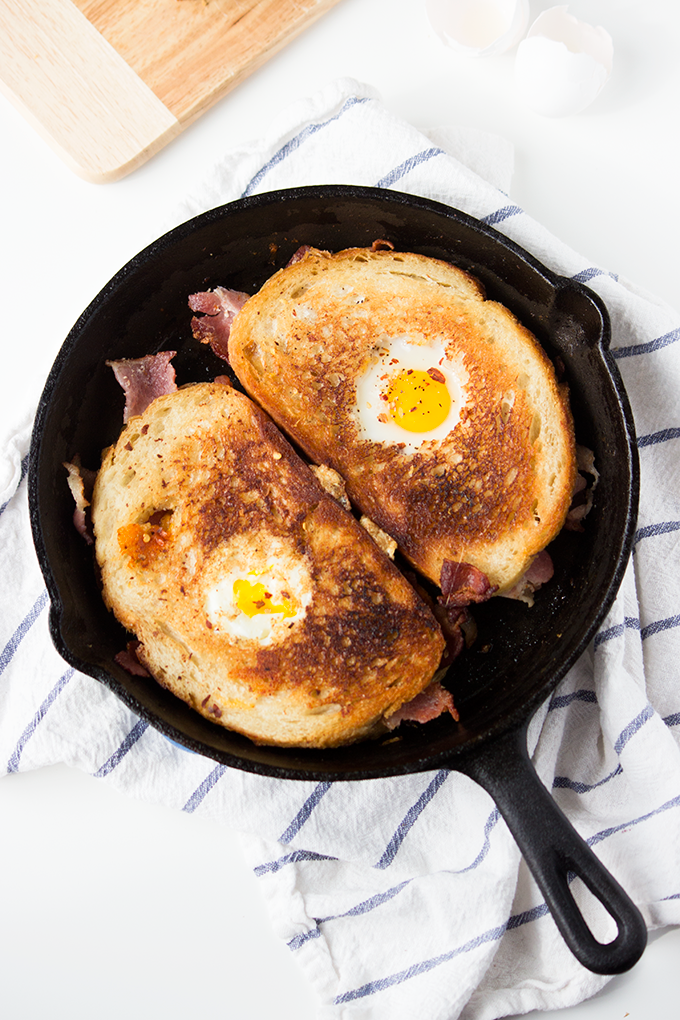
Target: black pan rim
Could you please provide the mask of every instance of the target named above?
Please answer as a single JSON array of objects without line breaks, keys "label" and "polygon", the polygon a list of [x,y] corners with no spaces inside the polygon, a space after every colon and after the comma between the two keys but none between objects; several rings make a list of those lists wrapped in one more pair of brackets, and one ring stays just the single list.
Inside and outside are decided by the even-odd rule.
[{"label": "black pan rim", "polygon": [[[275,778],[315,780],[352,780],[393,776],[445,767],[454,767],[457,759],[475,751],[475,747],[504,733],[522,726],[582,654],[611,606],[622,579],[633,543],[639,485],[639,469],[636,454],[634,422],[615,360],[609,352],[610,336],[606,306],[597,294],[581,283],[553,272],[520,246],[492,227],[457,209],[421,197],[375,188],[339,185],[329,185],[281,190],[248,197],[214,208],[175,227],[134,256],[104,287],[83,312],[70,331],[50,371],[38,408],[31,444],[28,485],[34,543],[51,602],[50,624],[53,640],[61,656],[75,668],[94,677],[110,689],[135,713],[145,719],[170,740],[228,766]],[[580,292],[599,312],[602,322],[599,351],[622,401],[628,444],[628,468],[631,480],[630,495],[620,555],[597,614],[586,625],[579,643],[551,674],[548,680],[492,730],[461,748],[425,755],[419,760],[405,764],[387,765],[383,768],[335,770],[332,764],[326,769],[280,766],[242,758],[189,737],[141,705],[121,687],[112,675],[74,655],[63,640],[60,621],[63,605],[48,559],[38,507],[38,468],[41,456],[43,426],[55,388],[59,383],[62,371],[85,325],[126,277],[164,250],[178,243],[205,224],[220,220],[238,210],[263,207],[300,198],[325,200],[376,199],[394,207],[404,206],[432,210],[445,217],[462,223],[513,253],[555,288]],[[285,748],[303,760],[307,752]],[[350,748],[339,749],[344,755]]]}]

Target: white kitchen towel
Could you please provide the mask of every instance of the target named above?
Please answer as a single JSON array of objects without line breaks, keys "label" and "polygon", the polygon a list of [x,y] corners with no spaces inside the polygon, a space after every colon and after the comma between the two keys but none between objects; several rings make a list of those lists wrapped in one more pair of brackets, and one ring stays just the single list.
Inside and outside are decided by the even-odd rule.
[{"label": "white kitchen towel", "polygon": [[[63,761],[131,795],[211,817],[239,831],[271,910],[272,921],[318,992],[322,1020],[481,1020],[578,1003],[607,981],[583,969],[568,952],[490,796],[461,774],[440,771],[375,781],[330,784],[274,780],[231,770],[173,744],[138,718],[96,681],[69,668],[52,649],[47,628],[48,599],[32,548],[27,509],[26,468],[29,428],[23,427],[9,446],[0,476],[0,545],[4,580],[0,621],[0,768],[13,773]],[[241,196],[292,186],[325,183],[364,184],[405,191],[450,204],[501,230],[557,272],[588,283],[604,299],[612,319],[613,347],[634,409],[642,474],[640,513],[633,554],[618,597],[594,641],[532,721],[529,745],[539,774],[576,828],[637,902],[650,929],[680,923],[680,455],[680,318],[671,309],[572,251],[525,214],[508,196],[512,150],[500,139],[453,130],[426,135],[392,115],[369,87],[343,79],[284,113],[249,149],[228,154],[168,223]]]}]

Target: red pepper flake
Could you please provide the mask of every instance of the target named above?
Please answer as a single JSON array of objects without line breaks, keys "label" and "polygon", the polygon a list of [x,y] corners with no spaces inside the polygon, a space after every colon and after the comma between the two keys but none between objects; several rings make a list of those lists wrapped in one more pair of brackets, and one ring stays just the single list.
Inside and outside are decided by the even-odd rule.
[{"label": "red pepper flake", "polygon": [[439,369],[432,367],[427,370],[427,374],[435,381],[441,383],[445,383],[446,380],[444,375]]}]

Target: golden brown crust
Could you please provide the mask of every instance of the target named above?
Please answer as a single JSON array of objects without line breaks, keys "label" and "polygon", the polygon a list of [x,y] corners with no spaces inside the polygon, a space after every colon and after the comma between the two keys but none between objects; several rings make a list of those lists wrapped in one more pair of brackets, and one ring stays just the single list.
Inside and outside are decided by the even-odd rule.
[{"label": "golden brown crust", "polygon": [[[105,600],[125,627],[142,641],[137,653],[154,677],[206,717],[264,743],[299,746],[335,746],[370,734],[382,719],[427,686],[440,661],[444,640],[430,611],[356,521],[329,496],[266,416],[242,394],[221,384],[196,384],[155,400],[141,417],[132,418],[104,458],[93,493],[92,512]],[[251,633],[249,620],[231,604],[233,576],[267,577],[272,567],[283,577],[297,614],[290,618],[270,616],[271,634]]]},{"label": "golden brown crust", "polygon": [[[502,305],[486,299],[478,282],[452,265],[412,254],[354,248],[334,254],[311,250],[299,261],[275,274],[245,305],[233,324],[229,347],[231,364],[248,392],[314,461],[330,465],[344,477],[351,501],[396,540],[402,553],[425,575],[438,584],[443,559],[471,562],[503,591],[511,588],[532,560],[560,531],[569,506],[575,474],[574,437],[567,390],[557,383],[553,366],[535,338]],[[457,366],[465,396],[458,421],[445,439],[425,440],[416,448],[368,438],[357,408],[357,382],[366,376],[377,349],[406,334],[418,346],[445,352]]]}]

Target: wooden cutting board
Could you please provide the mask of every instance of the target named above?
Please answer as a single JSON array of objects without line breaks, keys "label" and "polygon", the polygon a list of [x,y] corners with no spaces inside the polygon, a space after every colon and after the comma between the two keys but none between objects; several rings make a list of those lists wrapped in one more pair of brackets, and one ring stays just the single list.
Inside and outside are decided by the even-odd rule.
[{"label": "wooden cutting board", "polygon": [[118,179],[140,165],[339,0],[0,0],[0,88],[78,174],[96,183]]}]

